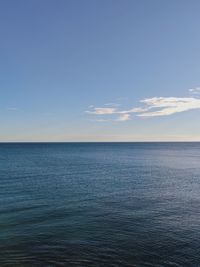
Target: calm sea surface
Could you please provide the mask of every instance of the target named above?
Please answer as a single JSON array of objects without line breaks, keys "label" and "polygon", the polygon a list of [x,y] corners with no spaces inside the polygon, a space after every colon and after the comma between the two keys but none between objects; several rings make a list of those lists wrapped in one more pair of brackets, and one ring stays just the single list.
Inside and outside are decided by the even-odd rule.
[{"label": "calm sea surface", "polygon": [[15,267],[32,266],[79,266],[84,267],[97,266],[131,266],[175,266],[200,266],[200,143],[50,143],[33,144],[0,144],[0,266],[11,266]]}]

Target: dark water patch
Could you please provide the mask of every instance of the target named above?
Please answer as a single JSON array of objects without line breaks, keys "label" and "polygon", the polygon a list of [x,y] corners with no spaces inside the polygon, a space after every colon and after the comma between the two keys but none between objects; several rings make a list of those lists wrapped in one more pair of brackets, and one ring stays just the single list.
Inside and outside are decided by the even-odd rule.
[{"label": "dark water patch", "polygon": [[200,248],[199,244],[200,236],[200,143],[129,143],[47,144],[0,144],[0,266],[86,266],[160,266],[200,266]]}]

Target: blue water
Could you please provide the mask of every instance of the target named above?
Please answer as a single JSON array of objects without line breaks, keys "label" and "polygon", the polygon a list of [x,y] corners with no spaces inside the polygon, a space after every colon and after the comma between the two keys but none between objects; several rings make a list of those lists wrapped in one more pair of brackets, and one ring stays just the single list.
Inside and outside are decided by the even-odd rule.
[{"label": "blue water", "polygon": [[35,144],[0,144],[0,266],[79,266],[83,267],[98,266],[132,266],[200,266],[200,143],[41,143]]}]

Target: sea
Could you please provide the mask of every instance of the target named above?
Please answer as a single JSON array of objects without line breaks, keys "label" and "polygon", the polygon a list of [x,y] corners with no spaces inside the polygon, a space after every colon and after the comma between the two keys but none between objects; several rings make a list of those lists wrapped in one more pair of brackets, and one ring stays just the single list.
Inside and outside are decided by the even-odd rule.
[{"label": "sea", "polygon": [[0,143],[0,267],[15,267],[54,266],[85,267],[146,267],[177,266],[196,267],[200,266],[200,143],[163,142],[142,143]]}]

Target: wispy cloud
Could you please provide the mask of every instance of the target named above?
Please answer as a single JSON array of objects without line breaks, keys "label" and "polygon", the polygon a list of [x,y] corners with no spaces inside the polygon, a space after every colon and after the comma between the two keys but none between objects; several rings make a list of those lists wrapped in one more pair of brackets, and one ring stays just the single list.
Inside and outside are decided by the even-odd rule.
[{"label": "wispy cloud", "polygon": [[16,111],[18,109],[15,107],[8,107],[7,110],[12,111]]},{"label": "wispy cloud", "polygon": [[85,112],[87,113],[97,115],[104,115],[121,114],[126,114],[135,113],[144,112],[148,110],[150,108],[133,108],[126,110],[118,110],[117,108],[113,108],[97,107],[98,108],[93,107],[93,109]]},{"label": "wispy cloud", "polygon": [[200,87],[195,87],[197,88],[193,88],[189,89],[189,92],[193,94],[198,94],[196,95],[200,94]]},{"label": "wispy cloud", "polygon": [[120,121],[125,121],[130,120],[130,114],[123,114],[121,115],[115,120]]},{"label": "wispy cloud", "polygon": [[145,99],[140,102],[145,103],[143,104],[147,105],[149,111],[145,112],[141,114],[138,114],[138,116],[143,117],[167,116],[173,114],[191,110],[196,109],[200,109],[200,99],[191,97],[187,98],[169,97],[155,97],[153,98]]},{"label": "wispy cloud", "polygon": [[122,105],[118,103],[111,103],[113,102],[104,104],[104,106],[117,107]]},{"label": "wispy cloud", "polygon": [[106,119],[97,119],[92,121],[101,122],[108,122],[112,120]]},{"label": "wispy cloud", "polygon": [[86,113],[98,115],[102,115],[115,114],[116,111],[117,113],[116,108],[112,108],[98,107],[95,108],[94,106],[93,109],[89,111],[86,111]]},{"label": "wispy cloud", "polygon": [[[168,116],[173,114],[187,111],[196,109],[200,109],[200,99],[197,95],[196,97],[158,97],[148,98],[138,101],[143,105],[140,107],[135,107],[128,109],[120,109],[116,106],[117,107],[97,107],[91,106],[90,110],[86,111],[89,114],[107,117],[112,117],[108,120],[119,121],[127,121],[131,119],[131,114],[135,114],[135,116],[140,117],[149,117]],[[189,89],[189,92],[195,94],[200,94],[200,87],[198,87],[193,89]],[[97,121],[109,121],[105,118],[101,118]]]}]

